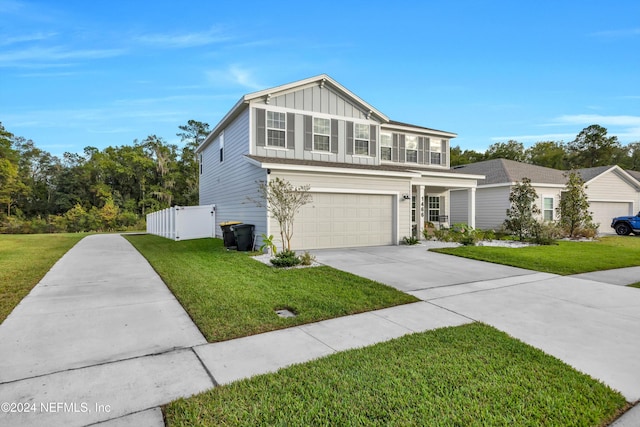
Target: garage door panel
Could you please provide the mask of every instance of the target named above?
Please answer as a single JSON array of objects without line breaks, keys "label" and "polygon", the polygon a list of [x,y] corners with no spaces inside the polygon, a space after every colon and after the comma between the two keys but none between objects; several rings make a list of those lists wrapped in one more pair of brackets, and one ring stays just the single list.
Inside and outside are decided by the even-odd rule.
[{"label": "garage door panel", "polygon": [[387,195],[373,195],[330,193],[312,193],[313,202],[304,206],[296,217],[293,244],[295,248],[304,249],[362,246],[373,245],[384,245],[393,243],[393,196]]},{"label": "garage door panel", "polygon": [[612,218],[619,216],[623,216],[632,215],[632,203],[611,201],[612,202],[591,202],[589,209],[593,214],[593,223],[599,223],[599,231],[602,233],[613,233],[613,229],[610,226]]}]

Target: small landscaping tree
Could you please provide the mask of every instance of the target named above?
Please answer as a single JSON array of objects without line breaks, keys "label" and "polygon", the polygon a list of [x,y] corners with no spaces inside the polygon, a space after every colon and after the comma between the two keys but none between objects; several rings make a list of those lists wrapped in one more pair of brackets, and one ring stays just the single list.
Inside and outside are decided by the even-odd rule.
[{"label": "small landscaping tree", "polygon": [[270,213],[278,222],[282,239],[283,251],[291,249],[291,239],[293,236],[293,228],[295,216],[302,206],[306,205],[312,201],[312,197],[309,193],[310,185],[296,187],[286,180],[277,177],[266,182],[259,182],[259,192],[263,199],[257,201],[252,199],[258,206],[263,207],[265,202],[267,208]]},{"label": "small landscaping tree", "polygon": [[589,211],[589,202],[585,191],[586,189],[585,183],[581,176],[575,170],[564,174],[567,179],[567,185],[566,190],[562,192],[558,209],[559,223],[567,232],[570,238],[575,237],[577,231],[583,228],[596,228],[592,221],[592,215]]},{"label": "small landscaping tree", "polygon": [[513,187],[510,193],[509,199],[511,208],[507,209],[507,218],[504,222],[504,228],[509,231],[517,235],[520,241],[532,235],[535,229],[537,222],[535,215],[540,214],[540,209],[534,204],[537,197],[537,193],[531,184],[531,180],[525,177]]}]

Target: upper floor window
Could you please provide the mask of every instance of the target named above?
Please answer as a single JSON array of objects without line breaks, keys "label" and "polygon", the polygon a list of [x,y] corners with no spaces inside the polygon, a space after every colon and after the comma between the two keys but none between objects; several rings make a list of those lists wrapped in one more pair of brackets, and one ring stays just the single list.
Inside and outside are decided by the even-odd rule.
[{"label": "upper floor window", "polygon": [[286,114],[281,112],[267,111],[267,122],[266,126],[267,130],[267,145],[270,146],[281,147],[286,148],[286,142],[285,138],[286,132]]},{"label": "upper floor window", "polygon": [[392,161],[392,135],[389,133],[380,133],[381,158],[381,160],[387,160]]},{"label": "upper floor window", "polygon": [[355,133],[354,140],[354,154],[359,155],[369,155],[369,146],[370,132],[370,128],[368,124],[361,124],[355,123],[354,129]]},{"label": "upper floor window", "polygon": [[406,162],[411,163],[418,163],[418,155],[417,146],[418,148],[417,136],[407,135],[405,138],[406,158]]},{"label": "upper floor window", "polygon": [[313,150],[320,151],[330,151],[330,119],[314,118]]},{"label": "upper floor window", "polygon": [[200,174],[203,174],[203,155],[201,154],[199,154],[199,170]]},{"label": "upper floor window", "polygon": [[440,140],[431,140],[430,143],[430,163],[433,164],[438,164],[438,165],[442,163],[442,154],[441,150],[442,148],[442,144]]},{"label": "upper floor window", "polygon": [[220,135],[219,140],[220,141],[219,156],[220,163],[222,163],[224,160],[224,133],[223,131]]}]

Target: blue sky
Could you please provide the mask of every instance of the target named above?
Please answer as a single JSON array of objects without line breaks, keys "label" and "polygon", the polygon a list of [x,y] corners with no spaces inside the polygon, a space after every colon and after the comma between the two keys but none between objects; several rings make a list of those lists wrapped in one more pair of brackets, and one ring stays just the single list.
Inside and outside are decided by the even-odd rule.
[{"label": "blue sky", "polygon": [[491,143],[516,139],[528,146],[540,140],[571,141],[586,125],[601,124],[624,143],[640,141],[640,2],[636,0],[604,1],[338,1],[309,2],[297,1],[154,1],[88,0],[42,1],[0,0],[0,121],[11,133],[34,140],[38,146],[60,156],[64,151],[81,152],[85,146],[126,145],[152,134],[178,144],[177,129],[191,118],[214,125],[246,93],[326,73],[392,119],[457,133],[454,145],[483,152]]}]

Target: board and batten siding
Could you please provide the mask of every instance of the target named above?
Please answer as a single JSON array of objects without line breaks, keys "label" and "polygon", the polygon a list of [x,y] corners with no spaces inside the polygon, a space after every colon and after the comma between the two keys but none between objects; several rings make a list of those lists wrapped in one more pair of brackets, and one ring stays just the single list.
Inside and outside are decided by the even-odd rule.
[{"label": "board and batten siding", "polygon": [[[261,234],[267,232],[267,216],[265,208],[261,208],[247,198],[258,198],[258,181],[266,181],[266,171],[248,162],[245,155],[249,153],[249,110],[246,109],[210,144],[202,151],[202,173],[200,177],[200,204],[216,204],[216,236],[221,237],[222,233],[218,224],[227,221],[238,221],[255,225],[258,239]],[[220,147],[222,139],[224,143],[224,159],[220,163]]]},{"label": "board and batten siding", "polygon": [[633,212],[636,213],[640,210],[639,204],[640,193],[634,187],[615,172],[609,172],[599,176],[586,185],[586,193],[589,200],[598,201],[633,201]]},{"label": "board and batten siding", "polygon": [[[405,236],[411,235],[411,200],[402,200],[402,194],[411,194],[411,188],[410,179],[399,177],[386,177],[364,176],[347,174],[285,171],[273,170],[269,179],[277,177],[287,180],[295,186],[309,185],[312,193],[320,189],[326,193],[335,190],[336,192],[356,194],[397,194],[398,212],[398,240]],[[279,237],[279,228],[277,222],[271,217],[270,231],[273,235]]]},{"label": "board and batten siding", "polygon": [[326,86],[322,88],[314,82],[309,86],[276,96],[270,98],[268,105],[264,99],[256,100],[254,104],[260,105],[264,108],[271,106],[314,113],[357,119],[366,120],[368,112],[361,109],[347,100],[332,89]]},{"label": "board and batten siding", "polygon": [[[353,147],[349,149],[348,144],[353,145],[353,137],[348,141],[348,127],[353,127],[353,121],[329,116],[321,116],[312,113],[308,114],[286,110],[286,147],[271,147],[266,144],[266,111],[285,111],[268,106],[264,108],[259,106],[251,108],[252,114],[252,128],[255,135],[252,149],[255,154],[259,156],[314,161],[320,161],[372,165],[378,164],[377,159],[379,152],[377,145],[379,130],[378,124],[372,121],[358,120],[358,123],[367,123],[370,127],[370,155],[353,155]],[[330,151],[313,151],[313,117],[331,119],[330,144]]]}]

